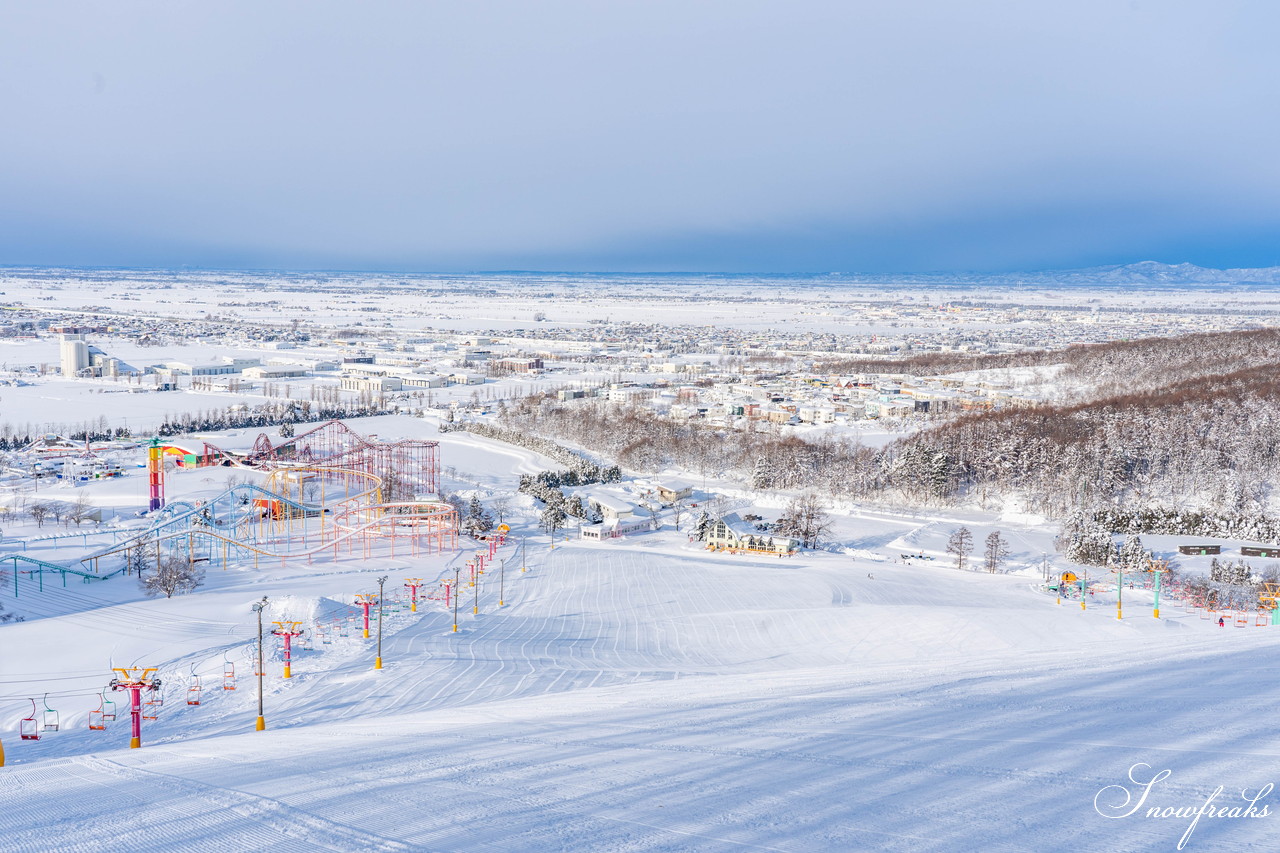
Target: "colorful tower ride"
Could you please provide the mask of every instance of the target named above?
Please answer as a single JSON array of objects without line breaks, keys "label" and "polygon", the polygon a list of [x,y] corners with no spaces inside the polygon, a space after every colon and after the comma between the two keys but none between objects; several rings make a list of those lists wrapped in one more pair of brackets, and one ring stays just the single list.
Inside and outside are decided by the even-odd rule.
[{"label": "colorful tower ride", "polygon": [[148,449],[148,470],[150,493],[149,510],[154,511],[163,507],[164,503],[164,483],[162,450],[159,438],[153,438]]}]

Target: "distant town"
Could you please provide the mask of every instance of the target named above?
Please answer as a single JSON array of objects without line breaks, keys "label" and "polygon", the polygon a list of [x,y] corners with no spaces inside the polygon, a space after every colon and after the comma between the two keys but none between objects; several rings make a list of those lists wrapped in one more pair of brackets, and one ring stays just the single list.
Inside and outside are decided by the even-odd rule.
[{"label": "distant town", "polygon": [[[668,280],[632,282],[619,291],[617,280],[514,277],[473,278],[334,276],[321,280],[245,273],[185,276],[154,272],[97,272],[88,291],[84,277],[12,269],[0,276],[0,342],[57,342],[58,351],[27,347],[4,359],[1,377],[10,384],[55,377],[119,389],[367,403],[381,408],[482,410],[500,399],[547,389],[565,399],[595,397],[647,406],[669,417],[739,428],[756,421],[799,428],[877,421],[905,425],[950,414],[1034,404],[1062,395],[1049,370],[974,375],[897,373],[889,361],[932,353],[1007,354],[1144,337],[1254,328],[1274,321],[1280,300],[1243,285],[1220,292],[1211,310],[1185,303],[1195,293],[1153,300],[1142,288],[998,289],[977,298],[969,289],[837,287],[828,282],[748,280],[693,284],[683,290]],[[861,370],[839,370],[841,360],[859,357]],[[573,299],[532,308],[545,295]],[[714,323],[696,322],[714,302]]]}]

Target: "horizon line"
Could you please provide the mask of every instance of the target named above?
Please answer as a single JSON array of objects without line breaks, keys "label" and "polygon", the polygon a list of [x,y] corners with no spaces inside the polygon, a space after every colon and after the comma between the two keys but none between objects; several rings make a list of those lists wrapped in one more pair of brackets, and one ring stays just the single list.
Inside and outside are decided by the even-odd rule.
[{"label": "horizon line", "polygon": [[1205,267],[1186,261],[1173,263],[1145,259],[1140,261],[1069,268],[1048,268],[993,272],[951,269],[881,272],[791,270],[787,271],[641,270],[528,269],[480,269],[454,270],[300,267],[252,267],[206,266],[186,264],[174,266],[134,265],[32,264],[0,264],[0,270],[43,270],[169,272],[279,273],[290,274],[330,274],[347,275],[360,274],[421,276],[568,275],[601,276],[651,275],[656,276],[775,277],[788,276],[837,277],[909,277],[916,276],[999,277],[1076,273],[1099,270],[1113,270],[1145,264],[1157,264],[1164,267],[1191,267],[1208,272],[1239,272],[1276,270],[1280,267]]}]

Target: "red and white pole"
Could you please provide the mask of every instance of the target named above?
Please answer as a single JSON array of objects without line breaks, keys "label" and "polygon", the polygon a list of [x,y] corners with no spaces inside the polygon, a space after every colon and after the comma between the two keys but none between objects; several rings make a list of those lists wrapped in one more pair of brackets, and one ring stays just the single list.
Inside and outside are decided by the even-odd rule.
[{"label": "red and white pole", "polygon": [[292,633],[283,633],[283,661],[284,665],[283,678],[291,678],[291,643]]},{"label": "red and white pole", "polygon": [[129,685],[131,700],[131,735],[130,748],[141,748],[141,718],[142,714],[141,701],[142,684]]}]

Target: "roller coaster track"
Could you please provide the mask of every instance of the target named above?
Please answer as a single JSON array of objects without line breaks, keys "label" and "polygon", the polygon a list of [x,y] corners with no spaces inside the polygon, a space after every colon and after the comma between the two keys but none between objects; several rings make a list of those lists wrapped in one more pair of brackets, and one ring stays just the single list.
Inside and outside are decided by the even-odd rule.
[{"label": "roller coaster track", "polygon": [[[456,509],[444,502],[417,497],[437,490],[439,463],[437,442],[413,439],[384,442],[359,434],[335,419],[274,446],[264,432],[246,456],[203,442],[203,453],[189,453],[200,467],[215,465],[268,473],[264,484],[237,484],[205,500],[176,500],[151,513],[151,522],[145,529],[97,531],[80,535],[87,546],[89,536],[110,535],[114,541],[79,558],[81,569],[21,556],[36,571],[62,571],[98,579],[99,559],[151,546],[167,543],[195,559],[202,548],[212,561],[218,548],[225,566],[231,553],[287,560],[312,557],[331,548],[336,557],[344,545],[353,553],[360,544],[366,557],[380,544],[389,543],[393,554],[402,540],[415,555],[424,544],[432,552],[457,548],[458,520]],[[0,557],[18,565],[17,555]]]},{"label": "roller coaster track", "polygon": [[[382,502],[383,479],[360,470],[316,466],[283,466],[271,471],[265,485],[238,484],[204,501],[174,501],[155,513],[151,526],[79,560],[83,564],[140,547],[186,539],[186,549],[194,555],[197,537],[213,553],[213,543],[219,543],[225,559],[230,552],[287,560],[313,557],[331,548],[336,556],[344,544],[353,552],[358,543],[367,557],[375,540],[389,540],[394,554],[396,540],[425,538],[432,551],[456,547],[457,513],[451,505],[436,500]],[[341,482],[342,486],[334,500],[326,500],[324,484]],[[303,492],[320,491],[320,500],[304,500]],[[412,540],[408,547],[416,553],[421,543]]]},{"label": "roller coaster track", "polygon": [[[103,580],[125,571],[123,568],[105,575],[101,575],[59,564],[18,554],[10,554],[0,557],[0,562],[13,562],[14,570],[31,574],[49,572],[58,572],[64,575],[71,574],[86,580]],[[22,569],[19,566],[19,562],[33,568]]]}]

